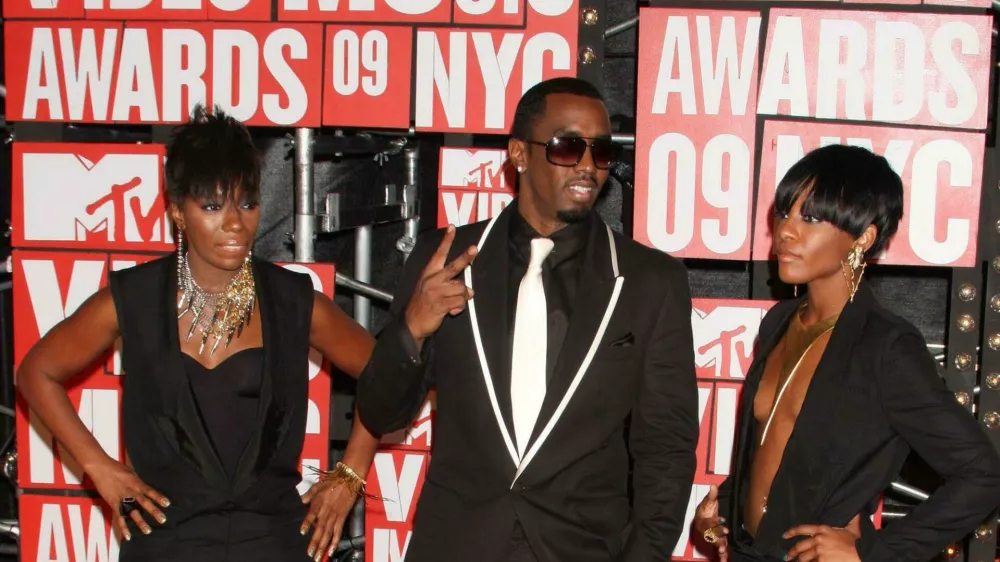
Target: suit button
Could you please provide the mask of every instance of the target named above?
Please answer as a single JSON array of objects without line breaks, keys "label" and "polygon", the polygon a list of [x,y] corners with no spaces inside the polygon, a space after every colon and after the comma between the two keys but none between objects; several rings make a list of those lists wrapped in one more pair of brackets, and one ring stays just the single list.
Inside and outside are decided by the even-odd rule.
[{"label": "suit button", "polygon": [[530,489],[531,488],[520,483],[516,483],[514,487],[514,490],[519,493],[524,492]]}]

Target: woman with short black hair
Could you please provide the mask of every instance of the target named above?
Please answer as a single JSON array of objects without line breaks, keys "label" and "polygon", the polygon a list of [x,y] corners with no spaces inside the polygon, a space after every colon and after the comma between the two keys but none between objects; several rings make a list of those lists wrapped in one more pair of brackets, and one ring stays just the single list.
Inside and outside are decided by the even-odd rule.
[{"label": "woman with short black hair", "polygon": [[[863,277],[867,263],[880,255],[896,232],[903,213],[903,185],[886,160],[862,148],[832,145],[811,152],[790,169],[777,188],[774,210],[773,246],[782,282],[806,288],[805,295],[779,303],[762,319],[756,355],[744,386],[733,472],[718,490],[713,487],[696,511],[695,530],[729,562],[819,561],[925,562],[980,523],[1000,502],[1000,458],[974,418],[958,404],[941,379],[921,334],[912,324],[882,307]],[[946,483],[904,518],[877,532],[870,519],[882,491],[891,484],[912,448],[942,476]]]}]

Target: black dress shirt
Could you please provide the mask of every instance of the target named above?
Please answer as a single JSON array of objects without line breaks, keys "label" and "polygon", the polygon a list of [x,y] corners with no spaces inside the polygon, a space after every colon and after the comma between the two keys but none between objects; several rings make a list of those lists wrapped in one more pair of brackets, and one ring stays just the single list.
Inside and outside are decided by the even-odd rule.
[{"label": "black dress shirt", "polygon": [[[588,239],[590,220],[585,220],[569,225],[547,237],[555,243],[553,249],[542,264],[542,278],[548,314],[546,372],[547,383],[551,382],[554,370],[573,312],[573,304],[578,284],[578,277],[584,249]],[[531,252],[530,244],[533,239],[543,237],[516,211],[512,216],[509,231],[509,256],[507,317],[509,330],[508,339],[508,357],[512,357],[517,300],[521,281],[527,270]]]}]

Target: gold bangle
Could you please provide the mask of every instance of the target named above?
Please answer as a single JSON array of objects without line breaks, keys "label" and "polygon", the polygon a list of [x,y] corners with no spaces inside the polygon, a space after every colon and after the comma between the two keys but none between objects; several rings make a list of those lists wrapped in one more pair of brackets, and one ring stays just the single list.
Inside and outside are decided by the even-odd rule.
[{"label": "gold bangle", "polygon": [[311,467],[307,467],[319,475],[319,482],[331,481],[335,481],[345,484],[353,494],[376,499],[382,499],[375,496],[370,495],[366,493],[367,482],[363,479],[349,466],[341,462],[337,462],[333,471],[324,471]]}]

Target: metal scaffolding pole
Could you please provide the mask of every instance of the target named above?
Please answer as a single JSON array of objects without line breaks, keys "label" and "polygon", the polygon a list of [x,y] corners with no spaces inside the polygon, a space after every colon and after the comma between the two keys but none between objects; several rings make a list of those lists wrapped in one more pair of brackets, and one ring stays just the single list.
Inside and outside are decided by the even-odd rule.
[{"label": "metal scaffolding pole", "polygon": [[[373,228],[371,224],[358,227],[355,232],[355,280],[362,283],[370,284],[371,276],[372,232]],[[349,537],[363,537],[365,533],[365,502],[363,498],[359,498],[355,504],[349,522],[348,531]],[[354,297],[354,316],[356,321],[367,330],[371,330],[371,303],[368,297],[357,294]],[[355,549],[352,554],[351,559],[355,561],[360,561],[364,559],[363,550]]]},{"label": "metal scaffolding pole", "polygon": [[295,162],[295,208],[293,241],[294,245],[294,261],[302,263],[314,263],[314,244],[317,222],[315,211],[314,180],[313,130],[308,128],[298,128],[295,132],[294,154]]}]

